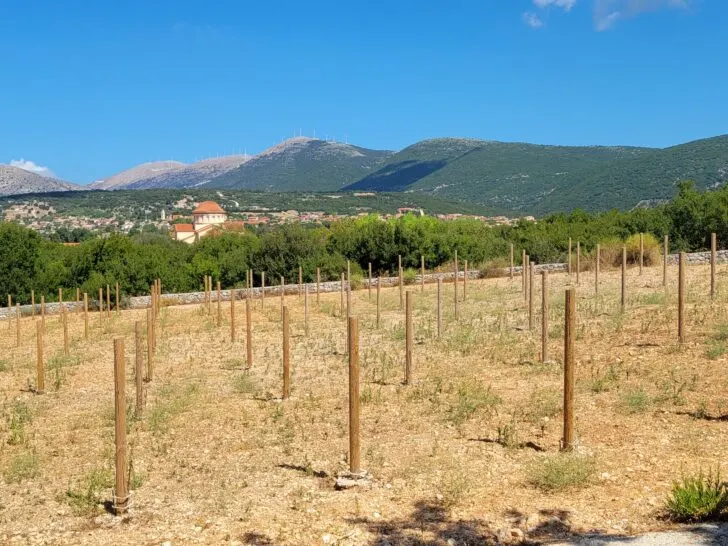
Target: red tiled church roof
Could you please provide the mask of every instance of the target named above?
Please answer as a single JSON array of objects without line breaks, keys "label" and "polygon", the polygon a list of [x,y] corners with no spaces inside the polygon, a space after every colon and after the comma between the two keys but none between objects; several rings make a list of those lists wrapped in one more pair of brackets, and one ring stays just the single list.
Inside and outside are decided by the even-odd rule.
[{"label": "red tiled church roof", "polygon": [[200,203],[197,207],[193,212],[193,214],[225,214],[225,212],[218,204],[213,201],[205,201]]},{"label": "red tiled church roof", "polygon": [[186,232],[192,233],[195,231],[194,226],[191,224],[174,224],[174,228],[175,232],[179,233],[183,232],[188,233]]}]

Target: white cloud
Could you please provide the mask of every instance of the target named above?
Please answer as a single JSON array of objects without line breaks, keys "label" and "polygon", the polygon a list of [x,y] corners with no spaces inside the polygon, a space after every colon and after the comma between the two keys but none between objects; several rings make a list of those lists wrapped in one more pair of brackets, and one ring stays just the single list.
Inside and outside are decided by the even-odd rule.
[{"label": "white cloud", "polygon": [[10,166],[15,167],[44,176],[49,177],[55,177],[55,174],[47,167],[39,165],[34,162],[30,160],[26,160],[22,158],[18,160],[11,160],[9,164]]},{"label": "white cloud", "polygon": [[539,28],[543,26],[543,21],[539,18],[537,14],[532,12],[525,12],[522,17],[525,24],[532,28]]},{"label": "white cloud", "polygon": [[576,3],[577,0],[533,0],[534,5],[541,9],[545,9],[553,6],[561,8],[567,11],[571,10]]},{"label": "white cloud", "polygon": [[593,17],[596,30],[601,31],[609,29],[619,20],[635,16],[641,13],[656,11],[660,9],[668,8],[677,9],[688,9],[695,0],[594,0],[594,6]]}]

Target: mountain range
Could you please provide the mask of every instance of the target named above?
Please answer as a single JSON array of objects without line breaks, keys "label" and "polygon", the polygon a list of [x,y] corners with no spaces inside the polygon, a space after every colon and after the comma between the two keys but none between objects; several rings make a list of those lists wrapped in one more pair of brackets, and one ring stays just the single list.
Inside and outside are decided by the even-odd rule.
[{"label": "mountain range", "polygon": [[397,152],[369,149],[352,145],[305,137],[289,139],[255,156],[239,155],[210,159],[191,164],[169,161],[146,163],[96,182],[84,188],[6,166],[0,166],[0,195],[6,194],[83,189],[220,188],[283,192],[291,191],[324,192],[349,191],[416,192],[449,200],[472,203],[520,214],[541,214],[578,208],[594,211],[650,204],[673,197],[678,180],[693,179],[699,189],[716,188],[728,181],[728,134],[661,149],[619,146],[558,146],[502,142],[460,138],[436,138],[418,142]]}]

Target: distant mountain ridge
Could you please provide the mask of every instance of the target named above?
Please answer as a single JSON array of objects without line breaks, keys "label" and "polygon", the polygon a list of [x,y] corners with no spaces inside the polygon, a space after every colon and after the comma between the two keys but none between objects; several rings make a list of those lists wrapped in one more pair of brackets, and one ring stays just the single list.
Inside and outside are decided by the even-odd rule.
[{"label": "distant mountain ridge", "polygon": [[5,195],[15,195],[33,193],[41,193],[71,191],[85,189],[81,186],[61,181],[54,178],[46,177],[40,175],[17,167],[0,164],[0,196]]}]

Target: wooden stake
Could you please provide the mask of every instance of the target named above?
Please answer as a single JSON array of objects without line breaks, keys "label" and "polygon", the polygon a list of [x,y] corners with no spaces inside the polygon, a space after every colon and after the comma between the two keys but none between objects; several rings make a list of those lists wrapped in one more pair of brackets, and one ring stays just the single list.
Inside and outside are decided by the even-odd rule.
[{"label": "wooden stake", "polygon": [[525,295],[526,287],[526,260],[527,256],[524,248],[522,251],[522,256],[521,277],[522,285],[521,290],[524,295]]},{"label": "wooden stake", "polygon": [[44,394],[45,390],[44,371],[43,344],[43,325],[41,321],[36,324],[37,338],[37,377],[36,394]]},{"label": "wooden stake", "polygon": [[231,342],[235,343],[236,339],[236,333],[235,314],[236,298],[235,289],[233,288],[230,292],[230,315],[231,337]]},{"label": "wooden stake", "polygon": [[542,299],[541,312],[542,318],[541,322],[542,328],[541,343],[542,341],[541,360],[544,364],[548,359],[548,330],[549,326],[548,322],[549,314],[548,308],[549,304],[548,291],[548,270],[544,269],[541,273],[542,279]]},{"label": "wooden stake", "polygon": [[342,271],[340,281],[340,314],[346,321],[346,315],[344,311],[345,307],[345,273]]},{"label": "wooden stake", "polygon": [[600,262],[600,246],[598,243],[596,246],[595,275],[595,294],[598,294],[599,290],[599,284]]},{"label": "wooden stake", "polygon": [[41,295],[41,323],[44,330],[45,328],[45,313],[46,309],[44,295]]},{"label": "wooden stake", "polygon": [[106,316],[107,320],[110,319],[110,287],[107,283],[106,290]]},{"label": "wooden stake", "polygon": [[222,326],[222,309],[221,304],[222,306],[221,288],[221,284],[219,279],[216,284],[217,294],[217,326],[220,327]]},{"label": "wooden stake", "polygon": [[36,314],[35,305],[35,295],[34,290],[31,290],[31,315],[33,319],[34,321],[35,319]]},{"label": "wooden stake", "polygon": [[305,287],[304,285],[304,327],[305,333],[308,333],[308,303],[309,289],[307,284]]},{"label": "wooden stake", "polygon": [[58,290],[58,298],[59,308],[63,303],[63,289],[59,287]]},{"label": "wooden stake", "polygon": [[512,242],[510,245],[510,265],[509,274],[511,282],[513,280],[514,268],[514,246]]},{"label": "wooden stake", "polygon": [[116,515],[124,514],[127,510],[129,501],[129,496],[127,479],[128,473],[127,463],[126,418],[124,341],[122,337],[114,338],[114,367],[115,389],[115,444],[116,448],[115,457],[115,488],[113,494],[113,508]]},{"label": "wooden stake", "polygon": [[76,307],[76,314],[78,314],[81,312],[81,308],[80,303],[81,303],[80,296],[80,288],[76,286],[76,301],[75,299]]},{"label": "wooden stake", "polygon": [[575,370],[574,355],[574,339],[576,324],[576,291],[573,287],[566,290],[565,303],[564,351],[564,392],[563,409],[564,417],[563,436],[561,448],[564,451],[571,451],[574,447],[574,418],[573,407]]},{"label": "wooden stake", "polygon": [[644,257],[644,234],[640,232],[639,237],[640,252],[639,265],[639,275],[642,275],[643,271]]},{"label": "wooden stake", "polygon": [[436,312],[437,320],[437,338],[441,340],[442,324],[442,278],[438,276],[437,283],[437,308]]},{"label": "wooden stake", "polygon": [[264,307],[265,293],[265,272],[261,272],[261,309],[265,308]]},{"label": "wooden stake", "polygon": [[711,233],[711,243],[710,274],[711,278],[710,285],[710,294],[711,298],[715,298],[715,290],[716,282],[715,284],[716,261],[717,242],[716,237],[716,233]]},{"label": "wooden stake", "polygon": [[454,316],[455,320],[458,320],[458,287],[459,281],[458,283],[459,272],[458,263],[457,250],[455,250],[454,255],[454,312]]},{"label": "wooden stake", "polygon": [[572,239],[570,236],[568,239],[568,248],[567,267],[567,271],[568,275],[572,275]]},{"label": "wooden stake", "polygon": [[352,473],[359,472],[360,468],[360,435],[359,406],[360,402],[359,385],[359,342],[358,321],[358,317],[348,317],[348,344],[349,366],[349,454],[350,470]]},{"label": "wooden stake", "polygon": [[280,279],[280,304],[281,318],[281,322],[283,319],[283,309],[285,305],[284,288],[285,280],[283,276],[281,276]]},{"label": "wooden stake", "polygon": [[531,263],[529,263],[529,274],[528,284],[529,288],[528,293],[528,311],[529,331],[533,330],[534,317],[533,308],[534,304],[533,299],[533,281],[534,265]]},{"label": "wooden stake", "polygon": [[668,256],[669,242],[668,235],[664,235],[663,250],[663,286],[666,287],[667,285],[667,262]]},{"label": "wooden stake", "polygon": [[64,306],[61,310],[61,315],[63,327],[64,351],[64,356],[69,356],[69,344],[68,325],[68,321],[67,312]]},{"label": "wooden stake", "polygon": [[116,313],[118,317],[120,314],[120,307],[119,288],[119,284],[120,283],[116,282],[115,287],[115,299]]},{"label": "wooden stake", "polygon": [[99,288],[98,298],[99,302],[99,319],[100,327],[103,328],[104,318],[104,310],[103,289]]},{"label": "wooden stake", "polygon": [[141,416],[143,410],[144,402],[143,377],[143,347],[142,343],[143,331],[143,326],[142,321],[135,321],[135,374],[136,402],[135,413],[137,417]]},{"label": "wooden stake", "polygon": [[626,266],[627,262],[626,251],[626,246],[623,246],[622,251],[621,279],[621,311],[624,312],[626,307]]},{"label": "wooden stake", "polygon": [[317,306],[319,305],[320,301],[320,269],[321,268],[317,267],[316,272],[316,300]]},{"label": "wooden stake", "polygon": [[684,310],[685,288],[685,268],[686,256],[684,252],[680,252],[679,257],[679,268],[678,291],[678,337],[680,345],[685,343],[685,315]]},{"label": "wooden stake", "polygon": [[89,329],[88,303],[88,294],[84,293],[83,297],[84,319],[84,338],[88,341]]},{"label": "wooden stake", "polygon": [[421,292],[424,292],[425,284],[425,259],[423,254],[421,257]]},{"label": "wooden stake", "polygon": [[346,279],[347,283],[350,283],[351,279],[350,265],[350,261],[348,259],[347,261],[347,266],[346,275]]},{"label": "wooden stake", "polygon": [[402,259],[401,255],[398,255],[398,277],[399,287],[400,309],[401,312],[404,308],[404,287],[403,276]]},{"label": "wooden stake", "polygon": [[577,241],[577,245],[576,264],[576,281],[577,287],[580,283],[580,243],[581,242]]},{"label": "wooden stake", "polygon": [[463,289],[463,301],[467,300],[466,299],[467,292],[468,270],[468,261],[464,259],[464,268]]},{"label": "wooden stake", "polygon": [[372,289],[372,265],[370,261],[368,264],[368,299],[370,303],[371,301]]},{"label": "wooden stake", "polygon": [[530,256],[526,254],[523,267],[524,277],[524,301],[528,302],[529,275],[530,265]]},{"label": "wooden stake", "polygon": [[408,290],[406,293],[406,350],[405,359],[404,384],[408,385],[410,382],[412,370],[413,346],[413,332],[412,309],[412,293]]},{"label": "wooden stake", "polygon": [[252,338],[252,322],[251,313],[250,298],[248,297],[245,302],[246,316],[246,347],[247,367],[250,368],[253,363]]},{"label": "wooden stake", "polygon": [[378,276],[377,280],[376,295],[376,328],[379,329],[380,323],[380,298],[381,280],[381,276]]},{"label": "wooden stake", "polygon": [[298,273],[298,293],[299,299],[302,295],[303,281],[302,272],[302,268],[303,267],[299,266]]},{"label": "wooden stake", "polygon": [[153,328],[154,322],[152,316],[152,310],[148,308],[147,313],[147,364],[146,381],[149,382],[153,380],[154,362],[154,353]]},{"label": "wooden stake", "polygon": [[21,314],[20,305],[16,302],[16,346],[19,348],[21,345]]},{"label": "wooden stake", "polygon": [[283,325],[282,330],[283,338],[282,342],[283,360],[283,386],[282,397],[284,400],[290,398],[290,357],[289,334],[289,314],[288,307],[284,305],[283,312]]}]

